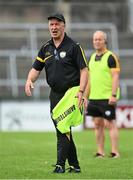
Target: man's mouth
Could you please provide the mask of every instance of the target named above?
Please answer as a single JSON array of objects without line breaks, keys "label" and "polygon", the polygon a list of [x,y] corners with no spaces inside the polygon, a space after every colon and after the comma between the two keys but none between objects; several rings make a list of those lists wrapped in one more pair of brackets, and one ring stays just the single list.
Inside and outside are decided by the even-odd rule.
[{"label": "man's mouth", "polygon": [[52,34],[56,35],[58,32],[59,31],[52,31]]}]

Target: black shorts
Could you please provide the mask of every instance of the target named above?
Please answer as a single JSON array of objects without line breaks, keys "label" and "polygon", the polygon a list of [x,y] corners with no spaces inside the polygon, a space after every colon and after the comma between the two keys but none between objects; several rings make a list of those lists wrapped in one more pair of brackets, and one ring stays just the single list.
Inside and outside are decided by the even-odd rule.
[{"label": "black shorts", "polygon": [[116,106],[114,105],[110,105],[108,104],[108,100],[89,100],[87,111],[87,115],[95,117],[100,117],[104,118],[108,120],[114,120],[116,117]]}]

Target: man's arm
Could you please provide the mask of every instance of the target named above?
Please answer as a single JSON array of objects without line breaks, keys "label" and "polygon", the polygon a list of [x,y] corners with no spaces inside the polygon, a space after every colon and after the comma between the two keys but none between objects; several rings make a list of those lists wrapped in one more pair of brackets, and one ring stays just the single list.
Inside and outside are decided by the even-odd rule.
[{"label": "man's arm", "polygon": [[80,91],[81,89],[84,93],[88,80],[88,70],[86,66],[85,69],[84,67],[81,71],[80,69]]},{"label": "man's arm", "polygon": [[[84,93],[84,96],[87,100],[89,98],[90,90],[90,82],[89,77],[87,83]],[[89,76],[89,70],[88,72],[88,78]]]},{"label": "man's arm", "polygon": [[116,94],[119,86],[119,74],[121,74],[117,71],[111,71],[112,77],[112,94]]},{"label": "man's arm", "polygon": [[33,68],[29,71],[29,72],[27,80],[25,86],[25,92],[27,96],[32,96],[32,91],[30,90],[34,88],[34,83],[37,79],[39,77],[40,71],[38,71]]},{"label": "man's arm", "polygon": [[81,69],[80,72],[80,87],[79,91],[77,95],[78,99],[78,106],[80,107],[82,105],[83,99],[83,94],[86,88],[88,80],[88,70],[86,66],[85,68]]},{"label": "man's arm", "polygon": [[[90,91],[90,81],[88,77],[88,80],[87,85],[84,92],[84,102],[85,110],[87,110],[88,102]],[[88,75],[89,77],[89,72]]]},{"label": "man's arm", "polygon": [[119,86],[119,76],[120,72],[118,71],[111,70],[112,80],[112,95],[109,100],[109,104],[115,104],[117,100],[116,95],[117,95],[117,91]]},{"label": "man's arm", "polygon": [[113,54],[109,56],[108,61],[108,65],[111,71],[112,81],[112,94],[109,100],[109,104],[115,104],[117,101],[117,97],[116,99],[117,91],[119,86],[119,82],[120,66],[118,57],[114,54]]}]

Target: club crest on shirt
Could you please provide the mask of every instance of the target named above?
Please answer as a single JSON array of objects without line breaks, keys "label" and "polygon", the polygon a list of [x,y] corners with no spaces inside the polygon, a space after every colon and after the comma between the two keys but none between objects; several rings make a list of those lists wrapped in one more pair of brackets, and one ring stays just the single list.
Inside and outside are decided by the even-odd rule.
[{"label": "club crest on shirt", "polygon": [[66,56],[66,52],[65,51],[61,51],[63,52],[60,52],[60,57],[63,58]]},{"label": "club crest on shirt", "polygon": [[111,111],[107,110],[106,112],[105,110],[105,114],[106,116],[110,116],[111,115]]}]

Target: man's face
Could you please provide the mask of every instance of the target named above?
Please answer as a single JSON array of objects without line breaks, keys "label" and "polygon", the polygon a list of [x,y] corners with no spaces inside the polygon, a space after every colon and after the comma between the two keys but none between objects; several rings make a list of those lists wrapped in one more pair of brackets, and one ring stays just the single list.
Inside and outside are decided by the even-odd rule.
[{"label": "man's face", "polygon": [[59,21],[56,19],[53,19],[49,20],[49,30],[52,38],[57,39],[59,39],[64,33],[65,26],[64,22],[60,21]]},{"label": "man's face", "polygon": [[104,34],[101,32],[96,32],[95,34],[94,32],[93,39],[93,45],[95,49],[101,51],[99,50],[103,50],[106,46]]}]

